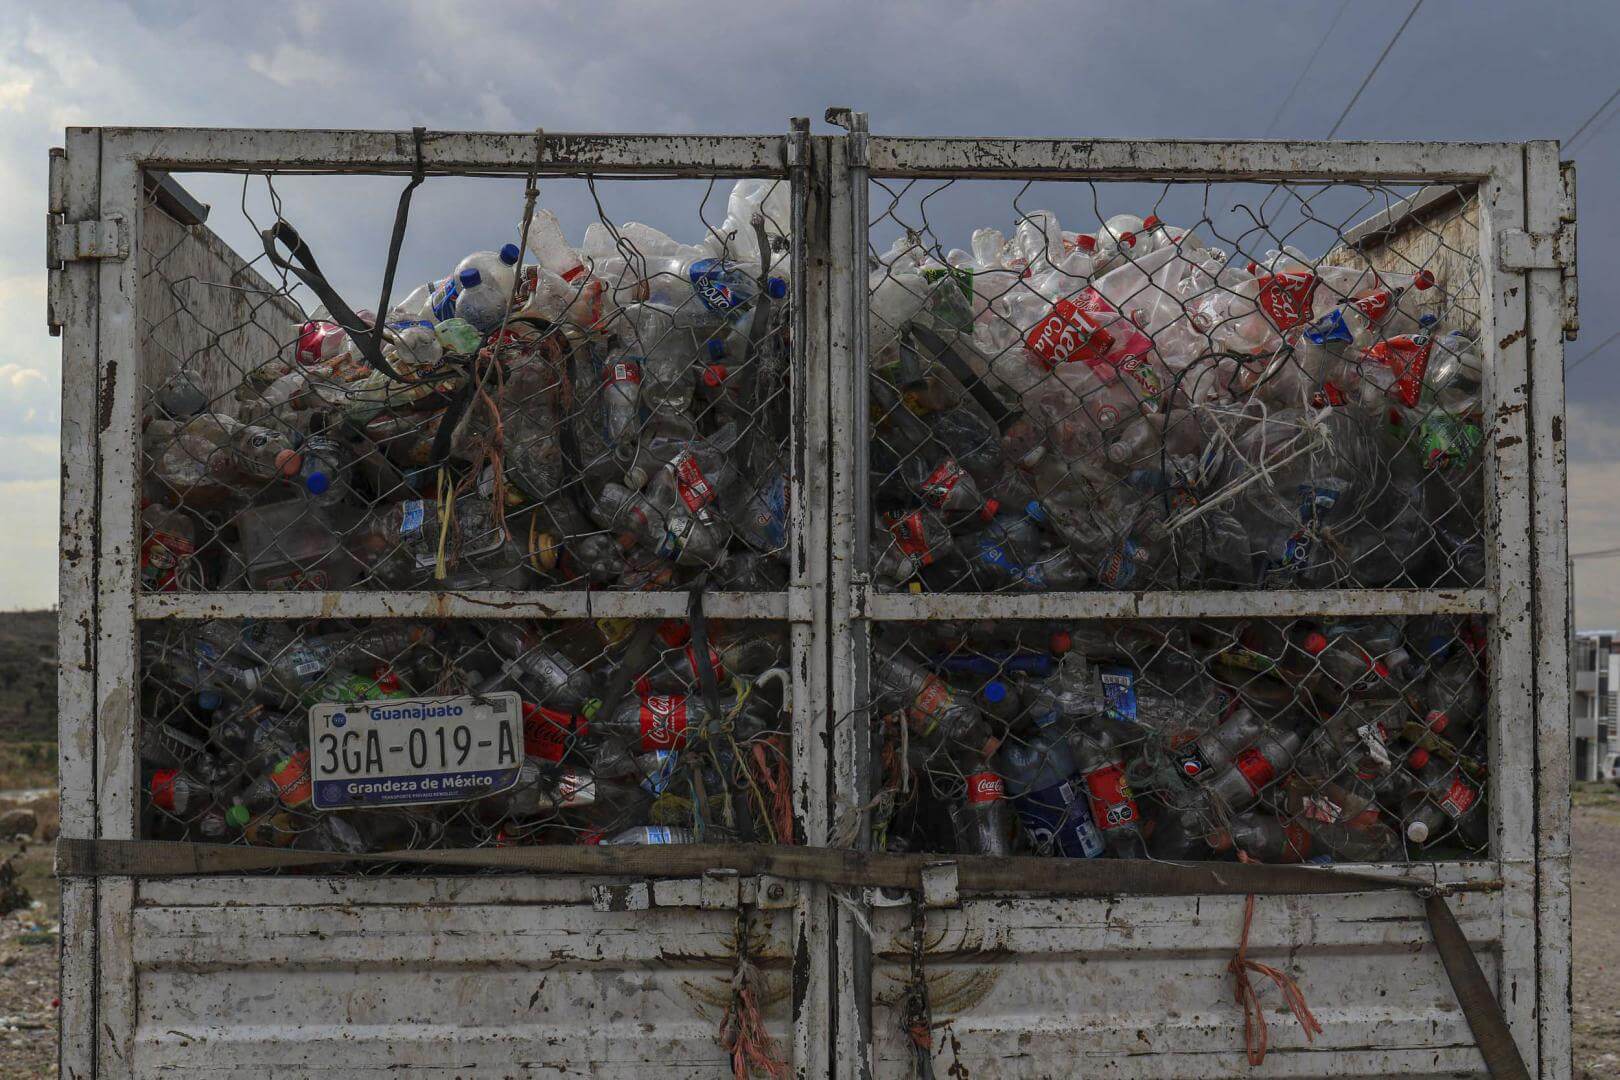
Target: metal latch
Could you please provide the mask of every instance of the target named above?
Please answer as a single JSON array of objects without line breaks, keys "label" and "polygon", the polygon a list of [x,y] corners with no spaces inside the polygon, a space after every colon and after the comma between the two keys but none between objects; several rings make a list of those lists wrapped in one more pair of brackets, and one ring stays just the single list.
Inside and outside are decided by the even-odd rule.
[{"label": "metal latch", "polygon": [[47,219],[47,264],[49,269],[60,269],[65,262],[89,259],[125,259],[129,253],[129,239],[127,223],[122,216],[112,214],[109,218],[68,223]]},{"label": "metal latch", "polygon": [[[936,909],[961,907],[958,866],[949,860],[925,865],[921,871],[921,899],[925,908]],[[875,908],[908,906],[911,901],[909,889],[868,887],[863,890],[863,898],[868,906]]]},{"label": "metal latch", "polygon": [[1507,230],[1498,235],[1497,264],[1503,271],[1560,270],[1562,282],[1561,324],[1565,339],[1573,339],[1579,328],[1577,266],[1576,200],[1575,193],[1576,173],[1573,161],[1560,164],[1561,204],[1558,227],[1552,232],[1534,232],[1523,230]]}]

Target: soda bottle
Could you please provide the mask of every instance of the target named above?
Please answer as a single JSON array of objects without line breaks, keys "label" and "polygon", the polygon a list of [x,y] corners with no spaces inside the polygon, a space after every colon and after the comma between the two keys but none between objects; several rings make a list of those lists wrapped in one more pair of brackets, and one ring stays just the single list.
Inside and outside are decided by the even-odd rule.
[{"label": "soda bottle", "polygon": [[979,760],[989,760],[999,742],[972,701],[945,681],[908,658],[897,653],[889,656],[874,655],[872,676],[875,694],[886,711],[898,709],[904,711],[912,731],[934,749],[945,749],[953,756],[966,756]]},{"label": "soda bottle", "polygon": [[691,829],[677,826],[653,825],[634,825],[611,836],[600,839],[599,843],[606,845],[659,844],[687,844],[696,842],[696,835]]},{"label": "soda bottle", "polygon": [[980,771],[967,776],[964,801],[952,808],[952,820],[959,850],[965,853],[989,855],[1005,855],[1010,853],[1008,841],[1010,823],[1007,818],[1005,787],[1001,777],[992,771]]},{"label": "soda bottle", "polygon": [[1142,815],[1126,776],[1124,755],[1107,729],[1099,726],[1089,729],[1082,728],[1069,735],[1069,746],[1087,793],[1092,820],[1101,834],[1105,845],[1116,858],[1147,857],[1142,834]]},{"label": "soda bottle", "polygon": [[885,514],[883,529],[875,532],[871,547],[874,562],[873,575],[882,585],[897,586],[913,578],[924,569],[944,560],[955,553],[955,544],[947,524],[935,511],[924,506],[903,514]]},{"label": "soda bottle", "polygon": [[181,511],[148,501],[143,502],[140,523],[141,530],[140,569],[141,586],[145,591],[174,592],[184,587],[196,587],[201,583],[194,559],[196,548],[196,530],[192,519]]},{"label": "soda bottle", "polygon": [[1287,774],[1292,767],[1302,745],[1301,735],[1291,729],[1278,730],[1270,725],[1263,725],[1259,734],[1246,746],[1236,751],[1226,765],[1199,774],[1199,779],[1212,796],[1234,811],[1243,809],[1253,804],[1263,791]]},{"label": "soda bottle", "polygon": [[1055,854],[1068,858],[1097,858],[1107,849],[1103,837],[1092,818],[1086,788],[1065,740],[1038,732],[1025,739],[1009,741],[1001,746],[994,760],[1025,833],[1037,854]]},{"label": "soda bottle", "polygon": [[1415,775],[1415,784],[1403,803],[1403,827],[1407,839],[1417,845],[1430,844],[1454,832],[1458,840],[1471,849],[1483,850],[1487,844],[1489,823],[1485,803],[1478,788],[1466,779],[1458,766],[1433,757],[1426,749],[1418,748],[1408,756],[1407,763]]},{"label": "soda bottle", "polygon": [[1427,708],[1424,723],[1429,730],[1458,746],[1464,745],[1475,731],[1485,706],[1485,693],[1477,661],[1471,651],[1459,650],[1431,669],[1423,691]]},{"label": "soda bottle", "polygon": [[181,819],[188,819],[199,815],[216,800],[213,787],[180,768],[162,768],[149,773],[146,783],[149,805],[166,814]]},{"label": "soda bottle", "polygon": [[531,701],[573,711],[578,709],[595,695],[595,681],[591,674],[564,655],[548,646],[541,635],[517,622],[500,621],[483,625],[484,636],[496,653],[507,660],[506,672],[521,684]]}]

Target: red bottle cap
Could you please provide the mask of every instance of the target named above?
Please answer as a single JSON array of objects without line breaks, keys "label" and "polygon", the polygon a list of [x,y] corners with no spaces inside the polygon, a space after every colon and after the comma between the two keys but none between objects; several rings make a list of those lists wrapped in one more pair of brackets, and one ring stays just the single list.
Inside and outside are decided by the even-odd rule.
[{"label": "red bottle cap", "polygon": [[1328,639],[1319,631],[1313,631],[1304,638],[1302,646],[1308,653],[1314,656],[1319,654],[1327,647]]},{"label": "red bottle cap", "polygon": [[1408,764],[1415,768],[1421,769],[1430,761],[1430,755],[1428,751],[1420,747],[1414,750],[1408,757]]},{"label": "red bottle cap", "polygon": [[1095,252],[1097,246],[1097,242],[1095,236],[1088,234],[1079,234],[1076,238],[1075,244],[1078,249],[1090,253]]},{"label": "red bottle cap", "polygon": [[1156,215],[1150,214],[1144,220],[1143,224],[1145,230],[1150,230],[1159,226],[1162,222]]},{"label": "red bottle cap", "polygon": [[728,378],[729,373],[725,364],[713,363],[705,367],[702,378],[705,386],[712,389],[717,388]]},{"label": "red bottle cap", "polygon": [[1131,232],[1124,232],[1119,237],[1119,243],[1123,246],[1134,247],[1136,240],[1135,234]]},{"label": "red bottle cap", "polygon": [[1055,655],[1063,655],[1072,650],[1073,644],[1072,635],[1066,631],[1057,631],[1051,634],[1049,641],[1049,649]]},{"label": "red bottle cap", "polygon": [[999,509],[1000,504],[999,500],[993,498],[985,501],[978,512],[981,519],[987,522],[991,521],[995,516]]},{"label": "red bottle cap", "polygon": [[1414,276],[1413,287],[1417,290],[1421,291],[1429,289],[1435,285],[1435,279],[1433,273],[1427,269],[1422,269]]},{"label": "red bottle cap", "polygon": [[275,466],[278,472],[285,476],[292,476],[297,474],[301,468],[302,460],[301,455],[290,449],[283,449],[276,454],[275,461]]},{"label": "red bottle cap", "polygon": [[1247,272],[1253,275],[1258,275],[1259,268],[1257,263],[1251,260],[1247,265]]}]

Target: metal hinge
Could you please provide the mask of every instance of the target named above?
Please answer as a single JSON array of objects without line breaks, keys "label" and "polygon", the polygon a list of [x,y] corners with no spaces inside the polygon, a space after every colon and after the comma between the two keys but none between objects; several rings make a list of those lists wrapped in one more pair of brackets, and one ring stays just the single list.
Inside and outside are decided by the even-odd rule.
[{"label": "metal hinge", "polygon": [[1561,203],[1558,228],[1551,232],[1533,232],[1522,230],[1509,230],[1499,234],[1497,260],[1499,268],[1505,271],[1559,270],[1562,278],[1562,329],[1566,339],[1573,339],[1579,328],[1577,268],[1577,244],[1575,188],[1576,180],[1574,162],[1563,162],[1560,167],[1561,185]]},{"label": "metal hinge", "polygon": [[103,219],[67,223],[56,220],[54,215],[47,215],[47,268],[53,270],[60,269],[66,262],[93,259],[126,259],[129,253],[129,239],[127,223],[123,216],[113,215]]},{"label": "metal hinge", "polygon": [[[924,866],[921,871],[921,898],[924,907],[932,909],[959,908],[961,904],[958,867],[955,862],[941,861]],[[869,906],[876,908],[905,906],[910,903],[910,891],[905,889],[867,887],[863,891],[863,898]]]}]

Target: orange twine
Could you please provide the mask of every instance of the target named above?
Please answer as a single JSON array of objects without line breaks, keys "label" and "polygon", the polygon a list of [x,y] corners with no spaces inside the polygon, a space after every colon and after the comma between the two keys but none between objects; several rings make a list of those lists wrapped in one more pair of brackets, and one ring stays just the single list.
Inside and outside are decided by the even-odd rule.
[{"label": "orange twine", "polygon": [[[1263,1064],[1269,1044],[1268,1025],[1256,991],[1249,977],[1249,972],[1254,971],[1271,979],[1277,986],[1285,1001],[1305,1032],[1308,1042],[1314,1042],[1314,1036],[1323,1032],[1322,1026],[1310,1009],[1296,980],[1288,974],[1268,965],[1249,959],[1246,954],[1255,906],[1255,895],[1249,894],[1246,898],[1243,928],[1237,952],[1227,967],[1235,979],[1234,998],[1243,1008],[1245,1024],[1245,1045],[1248,1063],[1253,1067]],[[1255,861],[1240,852],[1240,861]]]}]

